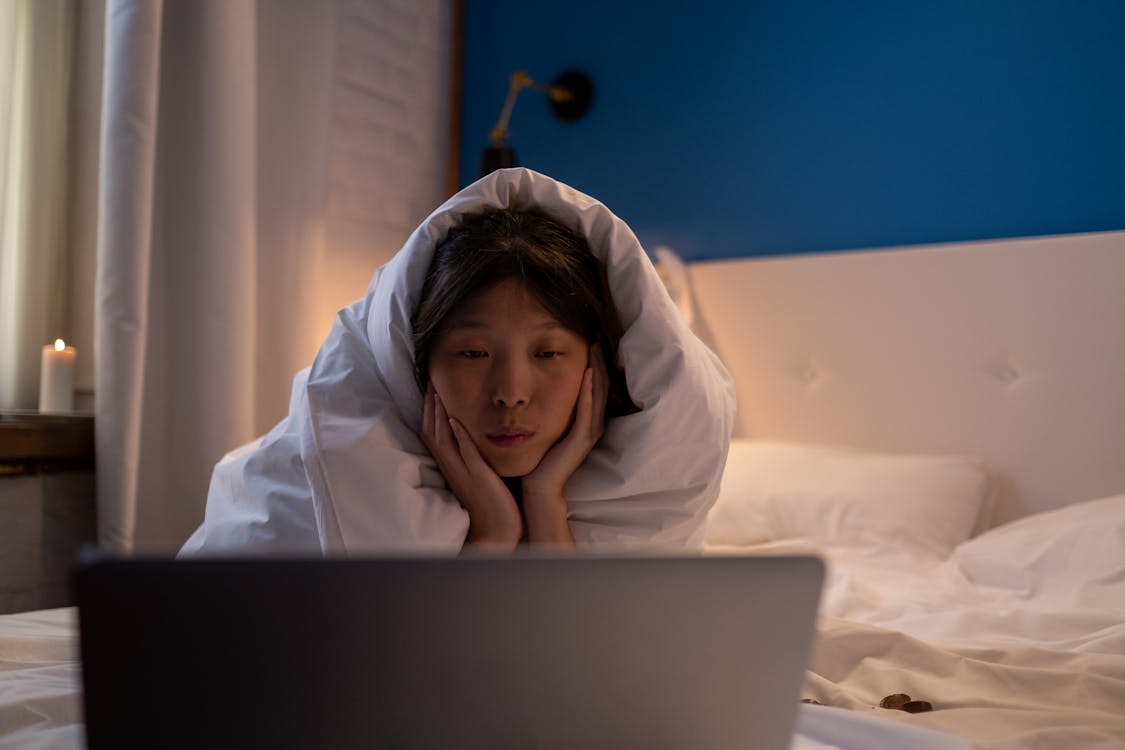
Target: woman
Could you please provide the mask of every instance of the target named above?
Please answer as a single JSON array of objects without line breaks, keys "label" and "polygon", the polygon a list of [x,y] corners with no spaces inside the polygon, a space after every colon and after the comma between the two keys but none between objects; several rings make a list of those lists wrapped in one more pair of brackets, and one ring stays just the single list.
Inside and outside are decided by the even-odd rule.
[{"label": "woman", "polygon": [[[511,549],[517,542],[594,545],[700,545],[707,511],[716,497],[734,417],[733,385],[721,363],[688,329],[630,229],[597,201],[528,169],[509,169],[491,174],[452,197],[415,230],[401,251],[379,271],[365,298],[342,310],[311,368],[296,378],[288,417],[256,446],[223,459],[213,475],[204,522],[182,553],[245,551],[359,554],[401,550],[456,551],[469,544]],[[558,239],[557,259],[587,252],[594,263],[579,262],[576,282],[561,290],[558,274],[535,275],[552,264],[529,263],[483,272],[465,255],[495,246],[488,217],[527,223],[519,244],[541,254]],[[532,412],[532,401],[554,400],[548,412]]]},{"label": "woman", "polygon": [[466,544],[510,549],[523,538],[535,544],[574,545],[567,521],[563,486],[602,436],[606,416],[615,417],[634,412],[616,356],[621,332],[602,266],[583,238],[542,213],[506,209],[469,217],[438,246],[422,289],[421,299],[412,321],[416,378],[425,393],[421,437],[471,521]]}]

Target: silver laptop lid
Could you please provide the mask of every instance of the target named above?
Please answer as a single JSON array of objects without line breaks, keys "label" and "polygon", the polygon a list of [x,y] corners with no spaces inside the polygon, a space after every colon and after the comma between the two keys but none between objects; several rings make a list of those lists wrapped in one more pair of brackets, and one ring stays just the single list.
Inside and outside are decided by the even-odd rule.
[{"label": "silver laptop lid", "polygon": [[105,747],[543,748],[756,748],[770,750],[788,748],[813,633],[823,570],[820,560],[807,557],[569,557],[463,558],[459,559],[102,561],[80,570],[77,578],[88,744],[94,750]]}]

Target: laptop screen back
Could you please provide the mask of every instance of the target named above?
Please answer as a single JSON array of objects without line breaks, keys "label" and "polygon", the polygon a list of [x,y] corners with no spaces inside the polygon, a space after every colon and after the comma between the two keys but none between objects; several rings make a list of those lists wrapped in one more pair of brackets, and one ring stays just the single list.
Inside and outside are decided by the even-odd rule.
[{"label": "laptop screen back", "polygon": [[91,749],[132,747],[533,748],[787,748],[813,633],[823,567],[818,559],[798,557],[571,557],[460,558],[456,559],[101,561],[79,570],[77,580],[88,745]]}]

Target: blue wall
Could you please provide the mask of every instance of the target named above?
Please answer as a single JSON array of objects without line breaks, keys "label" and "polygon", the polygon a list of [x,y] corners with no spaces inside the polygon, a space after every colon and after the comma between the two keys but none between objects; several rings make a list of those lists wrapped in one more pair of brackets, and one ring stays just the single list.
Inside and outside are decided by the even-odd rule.
[{"label": "blue wall", "polygon": [[552,118],[543,93],[524,91],[512,117],[510,140],[522,164],[563,180],[600,199],[632,225],[646,246],[665,244],[694,259],[1120,229],[1125,228],[1125,0],[785,0],[714,3],[557,2],[467,0],[460,175],[463,186],[476,178],[480,150],[500,110],[511,70],[522,68],[545,82],[569,66],[587,70],[597,86],[595,105],[586,119],[571,125]]}]

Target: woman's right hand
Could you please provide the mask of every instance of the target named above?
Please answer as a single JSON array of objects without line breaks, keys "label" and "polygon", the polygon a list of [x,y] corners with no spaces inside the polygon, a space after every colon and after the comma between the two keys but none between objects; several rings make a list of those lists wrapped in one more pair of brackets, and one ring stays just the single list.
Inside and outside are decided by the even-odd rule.
[{"label": "woman's right hand", "polygon": [[515,500],[501,478],[484,460],[464,427],[454,418],[450,418],[431,382],[424,396],[421,438],[437,462],[440,470],[458,500],[469,514],[470,526],[466,545],[503,550],[514,550],[522,535],[522,521],[520,512]]}]

